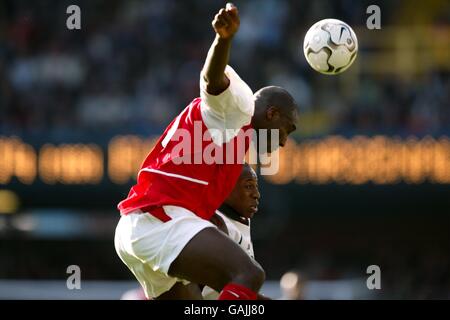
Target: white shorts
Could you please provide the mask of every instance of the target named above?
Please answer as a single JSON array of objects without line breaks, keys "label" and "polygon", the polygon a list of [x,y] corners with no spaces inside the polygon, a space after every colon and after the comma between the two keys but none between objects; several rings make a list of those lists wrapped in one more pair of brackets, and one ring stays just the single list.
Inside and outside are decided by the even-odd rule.
[{"label": "white shorts", "polygon": [[176,282],[181,281],[185,284],[189,283],[188,281],[168,276],[168,271],[171,264],[177,257],[189,241],[199,232],[205,228],[210,227],[216,227],[212,223],[199,217],[190,211],[184,208],[175,206],[163,206],[164,211],[172,220],[163,222],[148,213],[137,212],[122,216],[117,226],[115,234],[115,247],[118,255],[131,271],[137,279],[143,288],[147,298],[154,298],[169,290]]}]

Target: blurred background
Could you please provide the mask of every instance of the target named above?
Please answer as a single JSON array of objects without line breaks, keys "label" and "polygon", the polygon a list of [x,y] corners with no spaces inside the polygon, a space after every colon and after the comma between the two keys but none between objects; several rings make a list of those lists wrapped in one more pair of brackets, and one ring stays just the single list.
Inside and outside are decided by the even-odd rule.
[{"label": "blurred background", "polygon": [[[254,91],[265,85],[282,85],[294,95],[301,109],[299,129],[281,154],[279,175],[260,178],[262,204],[252,226],[256,258],[266,270],[268,280],[262,291],[275,299],[450,299],[450,3],[444,0],[414,1],[337,1],[251,0],[235,2],[241,14],[241,28],[234,41],[230,63]],[[119,216],[116,206],[127,194],[142,160],[172,118],[199,94],[199,73],[214,35],[210,22],[215,14],[226,2],[197,0],[102,1],[0,0],[0,299],[119,299],[126,290],[135,288],[138,284],[114,252],[113,235]],[[338,76],[324,76],[312,70],[306,63],[301,48],[304,35],[312,24],[324,18],[339,18],[353,27],[358,37],[360,48],[357,59],[349,70]],[[381,30],[366,29],[366,7],[375,3],[381,8]],[[81,268],[82,290],[67,290],[67,267],[75,264]],[[68,30],[66,9],[71,3],[81,7],[81,30]],[[367,267],[375,264],[381,269],[381,290],[370,290],[366,287]]]}]

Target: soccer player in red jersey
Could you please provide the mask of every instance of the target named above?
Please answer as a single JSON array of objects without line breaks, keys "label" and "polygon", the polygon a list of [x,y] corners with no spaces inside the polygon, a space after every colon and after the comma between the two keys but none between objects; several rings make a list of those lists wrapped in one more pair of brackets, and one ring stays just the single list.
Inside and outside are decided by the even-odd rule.
[{"label": "soccer player in red jersey", "polygon": [[[116,228],[115,245],[118,255],[143,286],[147,298],[156,298],[168,291],[178,282],[204,284],[220,293],[219,299],[256,299],[265,278],[265,273],[259,264],[251,258],[233,241],[209,221],[233,189],[241,173],[245,153],[249,146],[249,136],[245,133],[255,131],[259,141],[273,135],[273,129],[278,131],[278,140],[273,144],[270,138],[267,143],[267,153],[286,143],[288,135],[296,129],[297,107],[293,98],[286,90],[273,86],[260,89],[255,94],[228,64],[232,40],[239,28],[239,16],[237,8],[230,3],[216,14],[212,23],[216,36],[207,56],[200,78],[200,97],[193,100],[169,125],[143,163],[138,175],[137,184],[132,187],[127,198],[119,203],[121,218]],[[237,150],[243,145],[244,153]]]}]

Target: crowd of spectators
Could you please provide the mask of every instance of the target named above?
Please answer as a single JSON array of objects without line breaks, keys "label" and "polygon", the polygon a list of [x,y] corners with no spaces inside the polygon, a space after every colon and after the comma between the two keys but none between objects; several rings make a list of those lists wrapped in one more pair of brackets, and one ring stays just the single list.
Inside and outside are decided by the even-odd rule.
[{"label": "crowd of spectators", "polygon": [[[199,72],[214,35],[210,23],[213,16],[221,4],[214,1],[168,1],[162,0],[140,1],[77,1],[81,11],[81,30],[68,30],[66,26],[66,7],[72,3],[65,1],[19,1],[2,1],[0,8],[0,134],[39,134],[49,137],[56,135],[63,138],[76,132],[86,135],[102,133],[113,134],[120,132],[147,134],[159,133],[182,108],[198,95]],[[241,28],[234,42],[231,63],[253,89],[270,84],[285,86],[298,101],[303,115],[300,134],[306,135],[387,133],[392,134],[443,134],[450,126],[450,83],[446,66],[436,66],[430,61],[423,62],[428,68],[421,72],[411,71],[412,77],[404,79],[402,74],[389,73],[375,74],[354,70],[358,85],[344,95],[340,83],[351,76],[327,77],[314,72],[306,63],[301,48],[304,33],[315,21],[327,17],[338,17],[358,29],[363,28],[367,17],[365,2],[331,1],[252,0],[237,2],[241,15]],[[399,23],[403,11],[407,12],[409,2],[382,2],[383,26]],[[442,13],[446,11],[429,5],[422,13],[430,18],[426,24],[448,32],[448,24],[443,23]],[[360,40],[359,63],[364,64],[365,53],[380,49],[371,47],[370,38]]]}]

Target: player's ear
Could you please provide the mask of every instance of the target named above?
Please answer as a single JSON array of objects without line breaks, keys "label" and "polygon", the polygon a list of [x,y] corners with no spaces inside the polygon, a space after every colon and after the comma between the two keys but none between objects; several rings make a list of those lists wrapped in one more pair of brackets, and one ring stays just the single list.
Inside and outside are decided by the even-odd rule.
[{"label": "player's ear", "polygon": [[267,108],[266,112],[266,116],[267,120],[271,121],[278,120],[280,116],[280,114],[278,108],[273,106],[271,106]]}]

